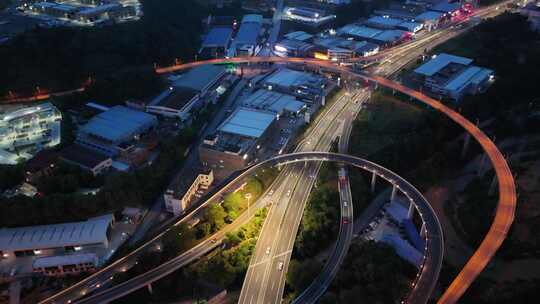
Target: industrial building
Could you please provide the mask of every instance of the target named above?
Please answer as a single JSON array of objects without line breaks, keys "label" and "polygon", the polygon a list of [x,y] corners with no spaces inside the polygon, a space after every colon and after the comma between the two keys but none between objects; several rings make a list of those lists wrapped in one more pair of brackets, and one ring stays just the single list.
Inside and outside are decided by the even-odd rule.
[{"label": "industrial building", "polygon": [[76,140],[76,143],[102,154],[113,157],[119,154],[134,142],[140,140],[142,136],[149,133],[157,124],[157,118],[153,115],[149,114],[122,106],[115,106],[95,116],[86,124],[79,129]]},{"label": "industrial building", "polygon": [[223,178],[235,171],[243,168],[256,157],[258,151],[266,148],[264,143],[274,136],[277,132],[276,123],[276,114],[270,112],[240,107],[229,116],[217,129],[216,133],[207,136],[199,148],[199,155],[201,163],[209,169],[213,170],[215,177],[219,179]]},{"label": "industrial building", "polygon": [[413,33],[419,32],[423,28],[423,24],[410,21],[403,21],[402,19],[392,18],[384,16],[373,16],[367,20],[366,24],[373,27],[383,29],[398,29],[407,31]]},{"label": "industrial building", "polygon": [[257,54],[260,49],[259,41],[259,37],[263,29],[262,25],[263,19],[262,15],[252,14],[243,16],[241,23],[240,28],[236,36],[232,42],[229,50],[229,54],[231,57],[238,56],[252,56]]},{"label": "industrial building", "polygon": [[312,44],[297,40],[285,39],[275,44],[273,52],[278,56],[283,57],[311,57],[312,52],[314,48]]},{"label": "industrial building", "polygon": [[85,249],[100,249],[109,247],[110,234],[110,230],[114,222],[114,218],[112,214],[108,214],[79,222],[12,228],[4,228],[0,229],[0,255],[4,258],[10,258],[30,256],[39,256],[62,255],[66,253],[71,253]]},{"label": "industrial building", "polygon": [[227,52],[232,36],[233,32],[232,28],[228,27],[213,27],[208,33],[202,43],[199,53],[202,57],[207,58],[216,58],[226,56]]},{"label": "industrial building", "polygon": [[284,20],[290,20],[298,22],[316,27],[329,22],[336,18],[336,15],[330,14],[326,14],[326,11],[311,8],[303,7],[285,7],[282,15]]},{"label": "industrial building", "polygon": [[93,150],[84,147],[79,145],[74,144],[62,150],[60,157],[62,160],[68,163],[79,167],[84,170],[89,172],[96,176],[105,172],[111,168],[113,162],[110,156],[101,153],[97,153]]},{"label": "industrial building", "polygon": [[274,91],[270,91],[262,89],[259,89],[241,102],[244,107],[272,112],[280,116],[289,115],[296,115],[306,108],[306,104],[298,100],[293,96],[280,93]]},{"label": "industrial building", "polygon": [[429,31],[433,30],[437,28],[441,22],[444,13],[432,11],[425,11],[414,18],[415,22],[417,22],[422,23],[425,29]]},{"label": "industrial building", "polygon": [[272,90],[291,95],[296,96],[307,102],[313,102],[317,97],[324,98],[333,88],[327,79],[318,75],[306,72],[294,70],[287,68],[281,68],[268,75],[262,82],[262,86],[268,90],[272,91]]},{"label": "industrial building", "polygon": [[33,272],[48,276],[62,276],[68,274],[79,274],[85,272],[90,272],[96,270],[99,260],[96,254],[92,253],[86,253],[82,254],[74,254],[59,256],[44,257],[35,259],[32,266],[33,268]]},{"label": "industrial building", "polygon": [[38,152],[39,150],[55,146],[59,144],[61,139],[61,122],[62,116],[59,110],[49,102],[32,106],[4,106],[0,107],[0,164],[16,164],[19,158],[23,158],[28,159],[32,157],[32,153]]},{"label": "industrial building", "polygon": [[365,41],[358,41],[346,39],[338,37],[331,36],[317,39],[314,40],[314,44],[319,47],[326,51],[326,55],[329,60],[337,61],[344,60],[359,56],[361,57],[374,55],[379,52],[380,47],[376,44]]},{"label": "industrial building", "polygon": [[172,213],[175,215],[180,215],[184,213],[190,206],[194,199],[201,196],[201,194],[208,190],[208,189],[212,184],[214,180],[214,175],[212,170],[208,170],[201,173],[199,173],[191,185],[187,189],[180,189],[177,191],[170,189],[167,190],[164,195],[165,206],[167,211]]},{"label": "industrial building", "polygon": [[419,82],[432,93],[438,95],[445,96],[458,102],[465,94],[475,94],[486,89],[493,79],[494,75],[493,71],[488,69],[472,65],[472,59],[443,53],[441,53],[414,70],[414,75],[417,81]]},{"label": "industrial building", "polygon": [[177,118],[184,122],[191,117],[191,110],[201,107],[210,100],[215,100],[219,94],[216,87],[226,74],[226,70],[225,66],[219,65],[204,65],[192,69],[185,73],[168,77],[171,84],[170,88],[158,96],[149,103],[146,108],[148,112],[171,118]]},{"label": "industrial building", "polygon": [[348,24],[337,30],[336,33],[341,36],[348,38],[353,38],[361,40],[369,40],[383,32],[382,30],[378,29],[371,28],[366,26],[355,24]]}]

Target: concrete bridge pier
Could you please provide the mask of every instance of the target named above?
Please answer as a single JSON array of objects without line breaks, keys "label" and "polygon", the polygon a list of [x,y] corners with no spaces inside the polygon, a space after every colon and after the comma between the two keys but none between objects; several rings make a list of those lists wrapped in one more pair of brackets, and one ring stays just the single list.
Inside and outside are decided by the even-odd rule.
[{"label": "concrete bridge pier", "polygon": [[494,175],[494,176],[490,185],[489,192],[488,190],[488,195],[491,196],[494,194],[497,184],[498,180],[497,179],[497,175]]},{"label": "concrete bridge pier", "polygon": [[465,156],[468,150],[468,148],[470,141],[471,137],[470,133],[467,132],[465,135],[464,142],[461,154],[462,159]]},{"label": "concrete bridge pier", "polygon": [[407,216],[408,219],[412,220],[414,214],[415,208],[414,204],[411,202],[410,202],[408,211]]},{"label": "concrete bridge pier", "polygon": [[372,173],[371,184],[371,192],[373,193],[375,190],[376,182],[377,174],[376,176],[375,172]]},{"label": "concrete bridge pier", "polygon": [[147,287],[149,293],[152,294],[153,294],[153,292],[152,285],[150,284],[148,284]]},{"label": "concrete bridge pier", "polygon": [[391,194],[391,198],[390,199],[392,203],[394,201],[397,194],[397,188],[395,184],[393,184],[393,186]]}]

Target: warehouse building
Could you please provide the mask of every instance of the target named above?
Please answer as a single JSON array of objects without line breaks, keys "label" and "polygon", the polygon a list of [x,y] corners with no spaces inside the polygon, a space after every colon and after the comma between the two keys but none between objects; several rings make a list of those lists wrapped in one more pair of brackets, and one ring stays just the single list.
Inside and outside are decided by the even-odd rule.
[{"label": "warehouse building", "polygon": [[264,143],[274,136],[277,132],[276,123],[276,114],[270,112],[240,107],[229,116],[217,129],[216,133],[207,136],[199,148],[199,155],[201,163],[207,168],[213,170],[215,177],[219,179],[226,177],[232,173],[247,166],[257,155],[259,151],[266,148]]},{"label": "warehouse building", "polygon": [[443,19],[443,13],[439,12],[431,11],[425,11],[414,18],[415,22],[417,22],[422,23],[425,29],[429,31],[436,29],[439,26]]},{"label": "warehouse building", "polygon": [[34,153],[46,148],[54,147],[60,143],[61,137],[61,122],[62,116],[59,110],[55,106],[50,103],[44,103],[33,106],[10,106],[8,105],[0,107],[0,164],[16,164],[19,158],[29,159],[33,156],[28,153]]},{"label": "warehouse building", "polygon": [[297,40],[285,39],[275,44],[274,48],[274,52],[277,56],[284,57],[312,57],[310,56],[312,53],[314,48],[312,44]]},{"label": "warehouse building", "polygon": [[465,94],[476,94],[483,91],[490,85],[494,78],[494,72],[491,70],[472,65],[472,59],[443,53],[441,53],[419,67],[414,72],[416,80],[419,82],[432,93],[438,95],[445,96],[458,102]]},{"label": "warehouse building", "polygon": [[284,20],[290,20],[317,27],[321,25],[329,22],[336,18],[336,15],[330,14],[326,14],[326,11],[311,8],[303,7],[285,7],[282,15]]},{"label": "warehouse building", "polygon": [[84,147],[79,145],[74,144],[62,150],[60,157],[62,160],[68,163],[79,167],[84,170],[89,172],[96,176],[105,172],[111,168],[113,163],[111,157],[101,153],[95,153],[95,151]]},{"label": "warehouse building", "polygon": [[339,35],[348,38],[352,38],[360,40],[370,40],[374,37],[383,32],[382,30],[368,27],[366,26],[355,24],[348,24],[341,28],[335,32]]},{"label": "warehouse building", "polygon": [[71,253],[85,249],[94,250],[108,248],[109,244],[112,225],[114,224],[114,219],[112,214],[92,218],[85,221],[68,223],[12,228],[4,228],[0,229],[0,255],[5,258],[32,256],[39,256],[62,255],[66,253]]},{"label": "warehouse building", "polygon": [[114,157],[123,151],[123,146],[129,145],[133,142],[139,141],[141,137],[152,131],[157,124],[157,118],[153,115],[149,114],[122,106],[115,106],[95,116],[85,125],[79,129],[75,143],[110,157]]},{"label": "warehouse building", "polygon": [[263,18],[262,15],[250,14],[244,16],[241,23],[240,28],[236,36],[231,44],[231,47],[229,53],[230,57],[239,56],[251,56],[256,55],[260,49],[259,40],[259,36],[261,35]]},{"label": "warehouse building", "polygon": [[318,75],[306,72],[294,70],[287,68],[280,68],[266,77],[262,82],[262,86],[268,90],[273,91],[271,90],[295,96],[305,101],[311,102],[315,101],[316,97],[324,98],[334,87],[327,79]]},{"label": "warehouse building", "polygon": [[333,37],[328,37],[317,39],[314,42],[315,45],[321,48],[326,51],[326,54],[329,60],[339,61],[348,59],[359,56],[361,57],[370,56],[376,54],[379,50],[379,45],[365,41],[358,41],[346,39],[341,38],[332,36]]},{"label": "warehouse building", "polygon": [[242,103],[244,107],[272,112],[280,116],[289,115],[296,115],[306,108],[306,104],[298,100],[293,96],[280,93],[274,91],[270,91],[262,89],[259,89],[245,99]]},{"label": "warehouse building", "polygon": [[148,112],[171,118],[176,118],[186,122],[191,116],[191,111],[200,108],[206,103],[217,99],[218,95],[217,88],[220,82],[226,74],[226,70],[225,66],[219,65],[204,65],[199,67],[194,68],[183,74],[170,76],[168,79],[171,83],[170,88],[152,100],[146,108]]},{"label": "warehouse building", "polygon": [[232,37],[233,30],[228,27],[213,27],[208,33],[205,38],[198,53],[205,58],[216,58],[225,56],[227,54],[227,50]]}]

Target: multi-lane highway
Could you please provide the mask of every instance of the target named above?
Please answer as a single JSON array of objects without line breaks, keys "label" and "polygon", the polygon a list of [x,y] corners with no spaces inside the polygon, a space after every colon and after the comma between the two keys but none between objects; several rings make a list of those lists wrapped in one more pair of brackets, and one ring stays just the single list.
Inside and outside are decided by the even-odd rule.
[{"label": "multi-lane highway", "polygon": [[[306,203],[319,170],[321,164],[311,163],[298,168],[299,174],[290,177],[288,195],[275,206],[276,211],[269,215],[261,232],[258,240],[255,252],[251,259],[240,297],[239,303],[280,303],[285,285],[285,277],[298,229]],[[365,98],[366,92],[357,92],[351,96],[345,95],[329,107],[311,130],[306,136],[309,140],[303,141],[296,151],[329,151],[332,142],[337,136],[344,118],[352,111],[358,111],[360,103],[350,102],[354,99]]]}]

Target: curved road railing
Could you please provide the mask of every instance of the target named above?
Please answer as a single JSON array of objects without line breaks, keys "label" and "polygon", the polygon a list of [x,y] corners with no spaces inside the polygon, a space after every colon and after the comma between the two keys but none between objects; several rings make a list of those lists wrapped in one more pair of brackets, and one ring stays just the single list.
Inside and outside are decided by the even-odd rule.
[{"label": "curved road railing", "polygon": [[[369,171],[390,182],[397,185],[402,192],[415,206],[426,225],[427,232],[429,236],[426,245],[428,249],[425,260],[425,265],[431,265],[428,267],[424,267],[416,286],[426,286],[409,295],[412,303],[426,302],[435,286],[442,263],[443,255],[442,230],[433,210],[430,205],[417,189],[401,177],[390,170],[364,159],[348,155],[325,152],[301,152],[277,156],[246,168],[238,175],[237,179],[242,179],[248,177],[261,168],[269,166],[274,166],[311,161],[327,161],[338,162],[357,167]],[[75,303],[83,304],[110,302],[161,279],[205,254],[217,246],[216,244],[211,245],[204,242],[191,249],[185,253],[164,263],[149,271],[127,281],[87,297]]]}]

